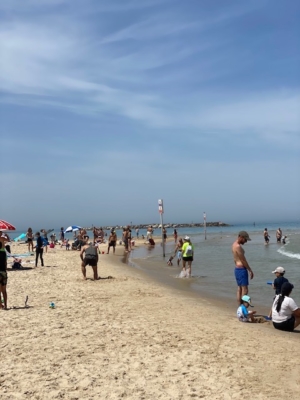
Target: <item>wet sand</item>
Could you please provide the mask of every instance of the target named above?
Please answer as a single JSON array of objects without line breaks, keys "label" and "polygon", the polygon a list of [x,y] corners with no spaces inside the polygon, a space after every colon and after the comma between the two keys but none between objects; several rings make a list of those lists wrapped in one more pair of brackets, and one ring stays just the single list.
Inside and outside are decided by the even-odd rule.
[{"label": "wet sand", "polygon": [[[92,280],[92,269],[87,267],[87,281],[82,281],[79,252],[56,248],[44,256],[46,266],[20,271],[9,271],[8,294],[10,311],[0,311],[1,334],[0,393],[3,400],[26,399],[173,399],[205,398],[210,399],[267,399],[284,398],[297,399],[300,387],[299,345],[300,333],[285,333],[276,331],[270,324],[245,324],[238,322],[231,309],[219,308],[209,300],[160,284],[144,273],[123,263],[127,257],[122,246],[118,246],[116,255],[100,254],[99,275],[104,278],[110,275],[113,279]],[[26,246],[14,245],[13,252],[24,253]],[[56,309],[48,308],[51,301],[55,302]],[[25,309],[24,302],[27,294],[29,307]],[[34,264],[22,263],[29,268]]]}]

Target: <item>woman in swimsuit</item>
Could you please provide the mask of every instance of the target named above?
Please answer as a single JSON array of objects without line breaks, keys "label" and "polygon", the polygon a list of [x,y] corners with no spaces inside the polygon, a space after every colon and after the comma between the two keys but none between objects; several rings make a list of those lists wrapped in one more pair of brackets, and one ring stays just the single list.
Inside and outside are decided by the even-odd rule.
[{"label": "woman in swimsuit", "polygon": [[177,266],[181,265],[180,264],[181,259],[182,261],[182,251],[183,241],[180,237],[179,240],[177,244],[175,250],[175,254],[173,255],[177,255]]},{"label": "woman in swimsuit", "polygon": [[33,252],[33,232],[31,227],[29,227],[27,232],[26,234],[28,246],[28,250],[30,253],[30,246],[31,248],[31,252]]}]

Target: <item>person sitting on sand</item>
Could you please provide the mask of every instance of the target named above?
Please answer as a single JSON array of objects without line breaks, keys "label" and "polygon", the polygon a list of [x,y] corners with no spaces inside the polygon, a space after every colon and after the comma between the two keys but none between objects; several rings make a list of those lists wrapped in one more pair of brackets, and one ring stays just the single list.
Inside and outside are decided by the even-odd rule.
[{"label": "person sitting on sand", "polygon": [[86,280],[86,266],[89,265],[92,267],[94,276],[94,280],[98,280],[98,272],[97,268],[98,260],[98,252],[97,247],[92,244],[92,242],[89,242],[91,243],[85,245],[81,248],[80,257],[82,261],[81,267],[83,276],[83,279]]},{"label": "person sitting on sand", "polygon": [[255,322],[254,314],[256,314],[256,311],[248,311],[249,306],[252,307],[253,307],[251,304],[251,300],[250,296],[246,295],[243,295],[241,299],[241,303],[237,310],[237,316],[240,322]]},{"label": "person sitting on sand", "polygon": [[274,328],[279,330],[292,332],[300,323],[300,309],[295,302],[290,296],[294,287],[290,282],[285,282],[281,288],[281,293],[276,296],[272,308],[272,319]]},{"label": "person sitting on sand", "polygon": [[[278,296],[281,292],[282,285],[286,282],[289,282],[287,278],[284,277],[285,271],[285,270],[283,267],[279,266],[273,271],[271,272],[275,274],[276,278],[275,278],[273,283],[272,286],[275,291],[275,296],[273,299],[273,303],[277,294]],[[272,315],[272,308],[269,313],[268,318],[271,319]]]}]

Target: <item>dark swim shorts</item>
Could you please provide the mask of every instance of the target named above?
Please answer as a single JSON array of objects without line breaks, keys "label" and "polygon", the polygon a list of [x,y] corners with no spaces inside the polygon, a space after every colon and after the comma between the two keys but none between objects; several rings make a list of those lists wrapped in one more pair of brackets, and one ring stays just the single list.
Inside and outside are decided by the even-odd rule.
[{"label": "dark swim shorts", "polygon": [[273,324],[274,328],[279,330],[292,332],[293,330],[294,332],[295,318],[293,315],[291,318],[283,322],[279,323],[273,322]]},{"label": "dark swim shorts", "polygon": [[1,271],[0,272],[0,286],[5,286],[7,285],[7,281],[8,277],[7,276],[7,272]]},{"label": "dark swim shorts", "polygon": [[97,260],[96,256],[95,258],[87,258],[85,257],[83,261],[85,266],[89,265],[93,267],[93,266],[97,266]]},{"label": "dark swim shorts", "polygon": [[110,241],[109,243],[109,247],[115,247],[116,245],[116,241]]},{"label": "dark swim shorts", "polygon": [[246,268],[235,268],[235,275],[236,281],[238,286],[248,286],[249,284],[248,276],[248,272]]}]

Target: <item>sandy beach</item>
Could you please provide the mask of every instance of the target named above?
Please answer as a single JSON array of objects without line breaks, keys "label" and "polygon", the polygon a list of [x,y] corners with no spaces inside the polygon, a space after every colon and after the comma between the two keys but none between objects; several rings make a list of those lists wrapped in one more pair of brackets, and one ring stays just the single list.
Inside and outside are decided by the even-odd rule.
[{"label": "sandy beach", "polygon": [[[98,269],[101,279],[111,275],[113,279],[92,280],[92,269],[87,266],[87,281],[82,280],[79,252],[57,247],[44,254],[45,267],[33,268],[34,264],[23,262],[24,266],[32,269],[9,271],[8,292],[8,311],[1,311],[1,334],[0,391],[2,400],[27,399],[38,400],[53,399],[191,399],[298,399],[300,388],[300,331],[289,333],[276,331],[269,322],[264,324],[242,324],[236,319],[234,310],[219,308],[208,300],[182,293],[159,284],[141,272],[123,263],[124,248],[117,245],[116,254],[101,254]],[[24,253],[28,248],[24,245],[13,245],[13,253]],[[49,308],[49,302],[55,302],[56,309]],[[27,294],[29,308],[24,305]]]}]

